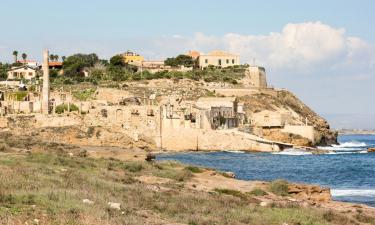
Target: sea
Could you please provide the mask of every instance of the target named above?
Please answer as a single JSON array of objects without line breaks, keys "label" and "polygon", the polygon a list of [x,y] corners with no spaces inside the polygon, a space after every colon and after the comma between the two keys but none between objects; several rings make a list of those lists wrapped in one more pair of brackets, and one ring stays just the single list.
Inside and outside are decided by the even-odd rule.
[{"label": "sea", "polygon": [[317,155],[293,149],[278,153],[248,153],[240,151],[208,152],[187,152],[181,153],[161,154],[157,156],[157,160],[167,160],[178,161],[183,163],[212,168],[222,171],[230,171],[236,173],[236,178],[244,180],[263,180],[270,181],[278,179],[283,179],[293,182],[311,184],[315,184],[330,188],[333,199],[340,201],[366,204],[375,207],[375,153],[368,153],[367,148],[375,147],[375,135],[342,135],[338,137],[339,144],[321,148],[331,150],[331,153]]}]

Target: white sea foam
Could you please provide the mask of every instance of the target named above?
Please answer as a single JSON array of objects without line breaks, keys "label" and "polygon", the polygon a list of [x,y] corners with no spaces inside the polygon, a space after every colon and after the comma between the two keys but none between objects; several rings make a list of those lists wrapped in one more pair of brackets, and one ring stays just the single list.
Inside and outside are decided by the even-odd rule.
[{"label": "white sea foam", "polygon": [[[367,144],[363,142],[346,142],[342,143],[338,144],[340,145],[324,146],[318,147],[321,149],[330,151],[334,151],[335,152],[330,154],[340,153],[344,154],[346,153],[350,154],[355,153],[365,153],[364,150],[367,146]],[[367,154],[367,151],[366,152]]]},{"label": "white sea foam", "polygon": [[317,148],[325,150],[338,151],[358,151],[363,149],[361,148],[350,148],[336,147],[328,146],[330,147],[324,146],[326,147],[319,147]]},{"label": "white sea foam", "polygon": [[362,189],[331,189],[331,192],[332,196],[336,197],[349,196],[362,196],[375,197],[375,189],[364,190]]},{"label": "white sea foam", "polygon": [[226,150],[223,152],[234,153],[240,154],[245,153],[244,151],[230,150]]},{"label": "white sea foam", "polygon": [[327,153],[324,154],[334,155],[347,154],[364,154],[369,152],[366,151],[331,151]]},{"label": "white sea foam", "polygon": [[306,155],[310,155],[313,153],[302,150],[298,149],[285,149],[285,150],[280,152],[274,153],[272,154],[285,155],[291,155],[295,156]]},{"label": "white sea foam", "polygon": [[367,145],[366,143],[362,142],[357,142],[353,141],[351,142],[347,142],[341,143],[338,145],[333,145],[333,147],[342,147],[346,148],[355,147],[366,147]]}]

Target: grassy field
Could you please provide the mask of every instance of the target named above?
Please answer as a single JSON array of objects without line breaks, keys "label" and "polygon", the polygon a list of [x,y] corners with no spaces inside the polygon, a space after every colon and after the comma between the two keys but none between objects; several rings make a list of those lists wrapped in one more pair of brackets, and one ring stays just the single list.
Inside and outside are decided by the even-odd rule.
[{"label": "grassy field", "polygon": [[[316,209],[307,209],[294,206],[284,207],[273,205],[264,208],[253,202],[251,195],[236,192],[229,190],[217,190],[208,193],[185,188],[183,183],[200,173],[202,169],[171,162],[123,162],[113,159],[95,159],[80,157],[70,157],[65,153],[31,153],[27,154],[1,153],[0,158],[0,224],[48,224],[190,224],[231,224],[280,225],[284,223],[294,225],[354,224],[342,216]],[[158,185],[151,185],[139,182],[136,177],[145,175],[170,179],[170,182]],[[121,210],[109,208],[108,202],[121,203]],[[90,200],[93,204],[83,203],[84,199]]]}]

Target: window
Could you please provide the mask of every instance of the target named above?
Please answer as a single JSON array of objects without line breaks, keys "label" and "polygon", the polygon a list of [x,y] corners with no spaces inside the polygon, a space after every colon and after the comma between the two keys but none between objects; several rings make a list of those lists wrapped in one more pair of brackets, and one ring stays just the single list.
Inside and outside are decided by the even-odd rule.
[{"label": "window", "polygon": [[29,72],[28,75],[31,76],[33,75],[32,72]]},{"label": "window", "polygon": [[222,60],[220,58],[218,61],[218,65],[221,66],[222,64]]},{"label": "window", "polygon": [[226,64],[229,64],[229,59],[226,59]]},{"label": "window", "polygon": [[205,64],[208,64],[208,59],[205,59]]},{"label": "window", "polygon": [[233,58],[232,60],[232,64],[235,64],[235,60]]}]

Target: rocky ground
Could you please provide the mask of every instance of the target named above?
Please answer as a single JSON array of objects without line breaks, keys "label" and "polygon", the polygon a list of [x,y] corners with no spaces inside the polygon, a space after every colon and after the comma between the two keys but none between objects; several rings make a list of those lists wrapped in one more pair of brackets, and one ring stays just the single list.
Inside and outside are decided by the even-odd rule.
[{"label": "rocky ground", "polygon": [[35,137],[26,138],[4,135],[0,136],[0,224],[156,224],[249,224],[260,225],[335,224],[339,225],[364,224],[375,224],[375,209],[362,205],[331,201],[329,189],[309,185],[293,184],[283,181],[266,182],[256,181],[243,181],[234,179],[234,174],[210,169],[184,165],[173,162],[164,162],[144,161],[149,152],[139,148],[125,149],[114,147],[98,147],[82,146],[42,141]]},{"label": "rocky ground", "polygon": [[[308,124],[313,126],[318,133],[318,139],[316,145],[328,145],[337,143],[337,132],[331,130],[327,121],[316,113],[293,94],[286,90],[275,90],[276,95],[264,94],[256,94],[249,96],[241,97],[240,99],[245,102],[247,113],[252,113],[262,111],[264,110],[289,112],[293,115],[298,115],[298,118],[295,118],[295,122],[301,122],[301,118],[308,120]],[[272,130],[268,131],[265,131],[265,138],[272,140],[291,143],[302,146],[308,146],[312,144],[306,139],[297,135],[287,135],[276,130]]]}]

